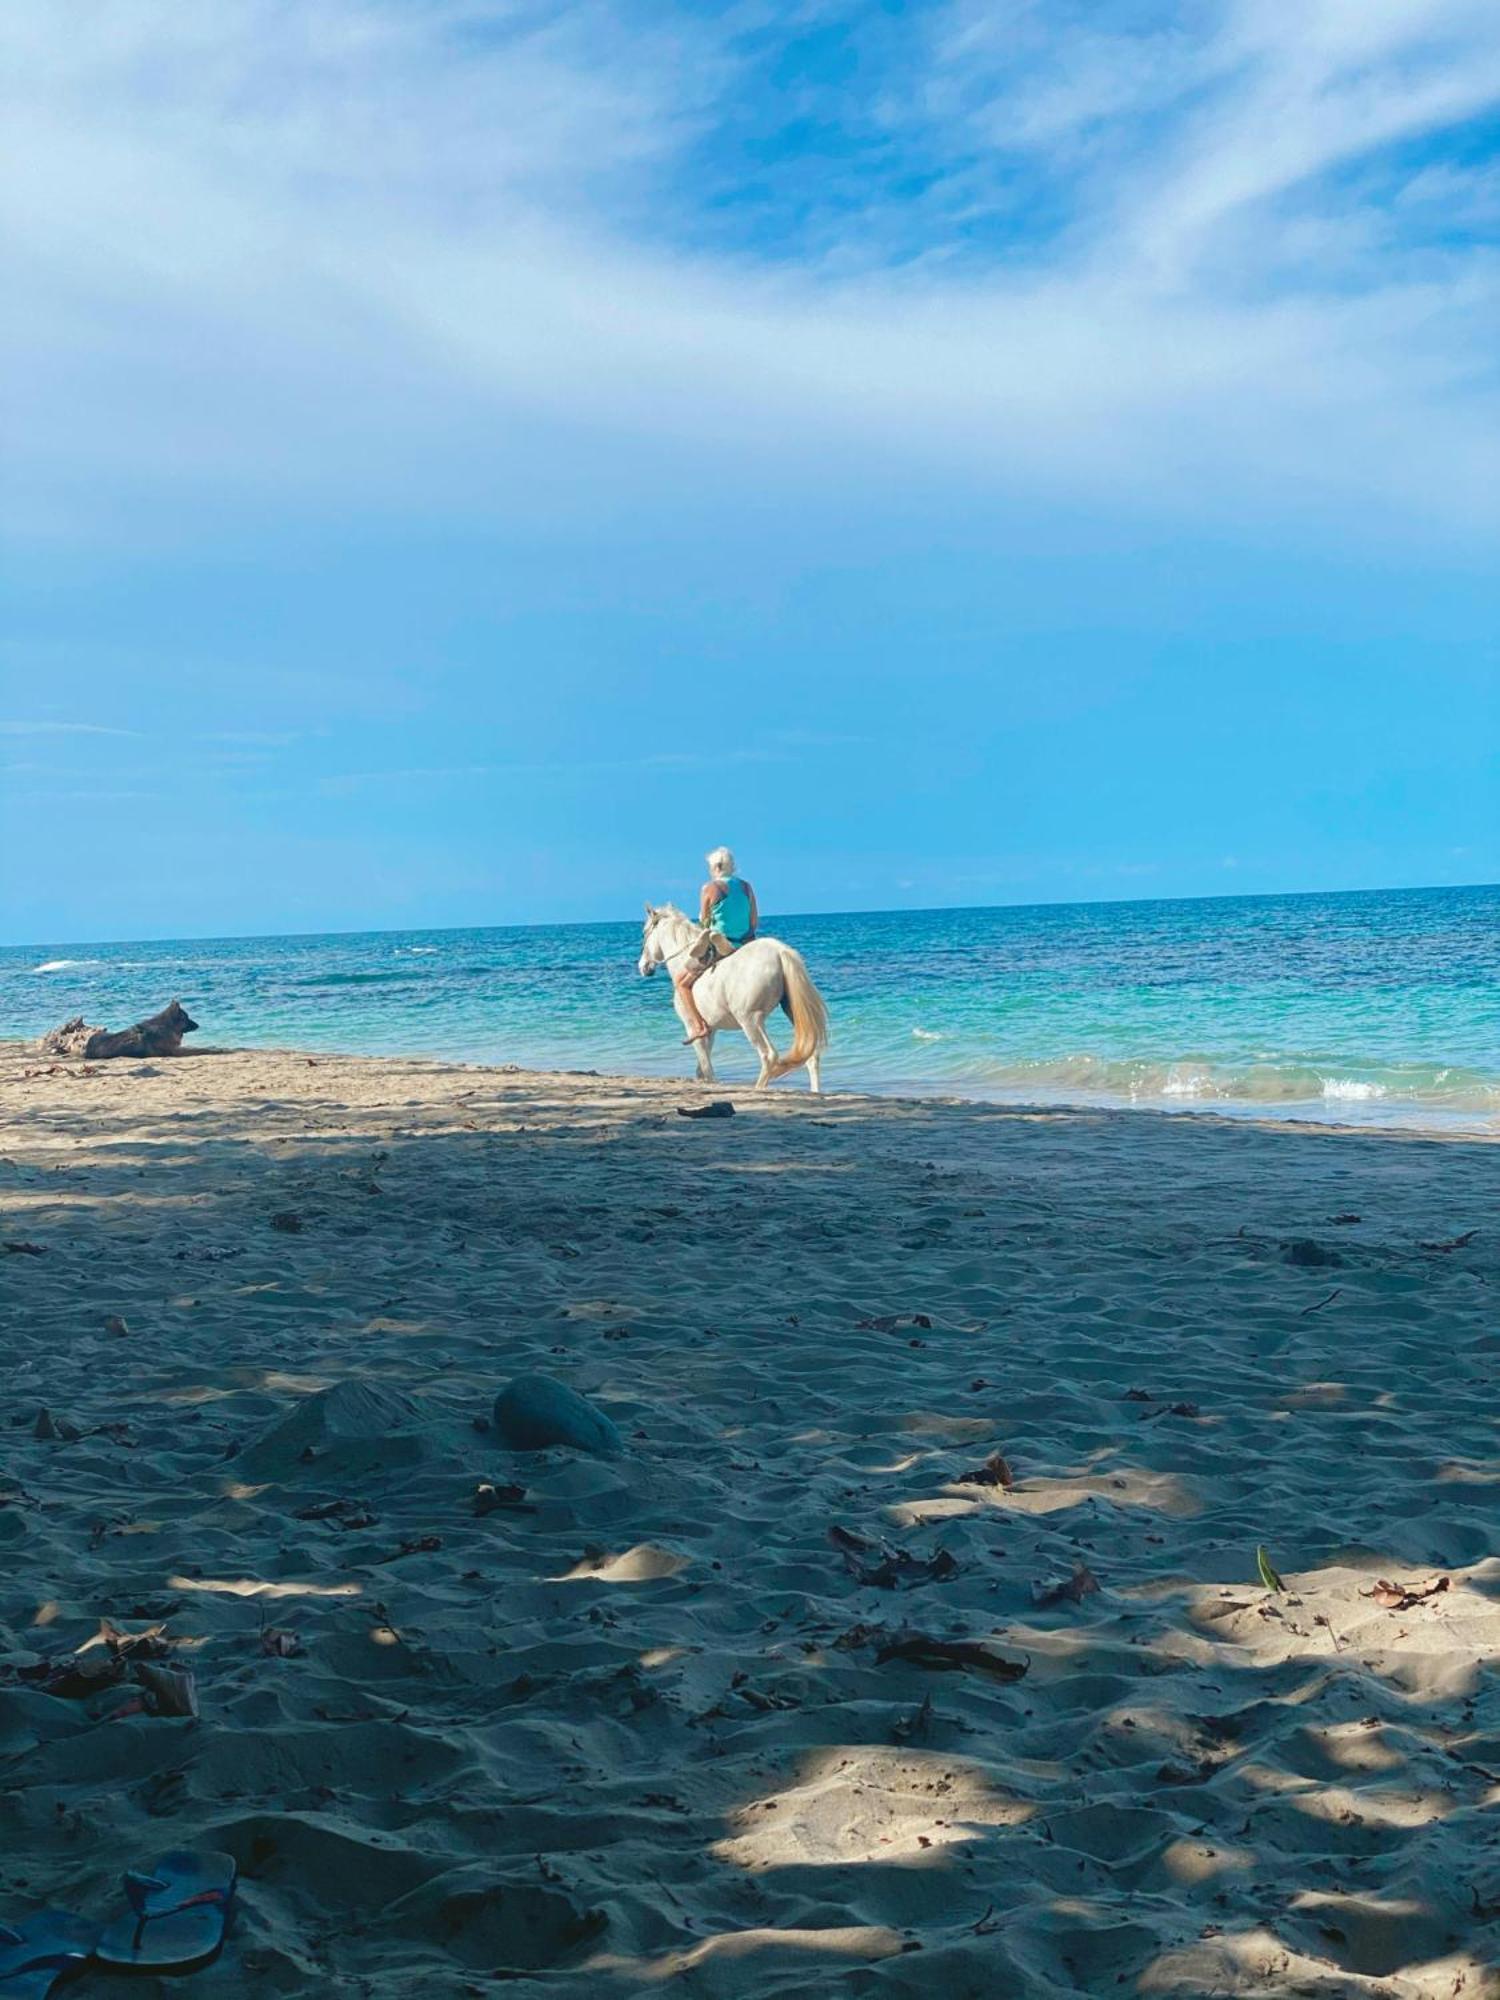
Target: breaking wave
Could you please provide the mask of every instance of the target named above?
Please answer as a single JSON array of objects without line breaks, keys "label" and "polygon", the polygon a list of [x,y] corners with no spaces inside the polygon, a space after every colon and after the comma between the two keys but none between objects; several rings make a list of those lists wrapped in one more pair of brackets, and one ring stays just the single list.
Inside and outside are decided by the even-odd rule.
[{"label": "breaking wave", "polygon": [[1418,1062],[1367,1066],[1376,1073],[1358,1074],[1358,1066],[1343,1062],[1322,1066],[1314,1060],[1266,1060],[1237,1063],[1198,1058],[1165,1061],[1081,1055],[981,1066],[985,1088],[1006,1093],[1117,1102],[1281,1107],[1295,1104],[1400,1105],[1456,1113],[1500,1114],[1500,1083],[1484,1072]]}]

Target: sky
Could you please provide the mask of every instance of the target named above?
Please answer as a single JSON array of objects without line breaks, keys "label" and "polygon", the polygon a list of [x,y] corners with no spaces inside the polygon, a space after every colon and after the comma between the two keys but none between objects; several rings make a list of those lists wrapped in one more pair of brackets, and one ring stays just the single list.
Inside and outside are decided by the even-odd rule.
[{"label": "sky", "polygon": [[0,473],[0,942],[603,919],[694,890],[709,846],[734,845],[767,913],[1479,882],[1500,879],[1500,19],[1494,0],[861,0],[534,5],[527,0],[10,1],[0,18],[5,462]]}]

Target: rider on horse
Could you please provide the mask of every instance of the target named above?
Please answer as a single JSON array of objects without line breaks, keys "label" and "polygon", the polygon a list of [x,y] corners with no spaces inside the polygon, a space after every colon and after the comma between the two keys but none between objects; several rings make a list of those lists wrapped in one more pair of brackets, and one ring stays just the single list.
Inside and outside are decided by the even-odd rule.
[{"label": "rider on horse", "polygon": [[700,892],[700,930],[680,967],[673,976],[688,1030],[689,1045],[710,1033],[693,999],[692,986],[709,967],[755,937],[758,925],[758,910],[753,887],[736,875],[734,853],[721,845],[706,857],[711,876]]}]

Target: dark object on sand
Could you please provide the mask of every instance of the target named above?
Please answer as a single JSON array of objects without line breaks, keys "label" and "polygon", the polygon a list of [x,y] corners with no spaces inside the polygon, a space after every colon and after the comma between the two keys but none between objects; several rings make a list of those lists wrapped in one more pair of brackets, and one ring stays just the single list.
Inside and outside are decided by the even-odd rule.
[{"label": "dark object on sand", "polygon": [[1290,1266],[1309,1268],[1336,1267],[1342,1265],[1344,1260],[1340,1254],[1320,1244],[1313,1239],[1296,1239],[1283,1245],[1283,1261]]},{"label": "dark object on sand", "polygon": [[689,1119],[720,1119],[735,1116],[735,1107],[732,1102],[725,1100],[714,1100],[703,1106],[693,1108],[677,1106],[678,1115]]},{"label": "dark object on sand", "polygon": [[897,1660],[933,1671],[979,1671],[1002,1681],[1017,1681],[1029,1672],[1029,1660],[1017,1661],[992,1652],[983,1642],[945,1638],[908,1629],[891,1634],[877,1634],[877,1665]]},{"label": "dark object on sand", "polygon": [[1047,1608],[1067,1603],[1079,1603],[1085,1597],[1099,1592],[1100,1586],[1092,1571],[1084,1564],[1078,1563],[1068,1577],[1048,1579],[1031,1584],[1032,1601],[1038,1608]]},{"label": "dark object on sand", "polygon": [[998,1450],[991,1453],[979,1468],[957,1475],[956,1483],[998,1487],[1009,1490],[1015,1483],[1013,1469]]},{"label": "dark object on sand", "polygon": [[294,1211],[285,1211],[272,1215],[270,1227],[282,1233],[301,1233],[303,1226],[301,1215]]},{"label": "dark object on sand", "polygon": [[502,1444],[519,1451],[538,1451],[561,1445],[604,1456],[618,1456],[624,1448],[620,1434],[613,1422],[577,1393],[545,1375],[532,1374],[516,1377],[497,1397],[493,1412],[493,1427]]},{"label": "dark object on sand", "polygon": [[226,1934],[237,1881],[236,1863],[229,1854],[211,1851],[175,1851],[160,1856],[147,1871],[127,1871],[123,1881],[129,1908],[103,1930],[94,1949],[100,1965],[178,1974],[206,1964],[217,1955]]},{"label": "dark object on sand", "polygon": [[934,1580],[946,1580],[958,1573],[959,1566],[949,1550],[938,1548],[931,1557],[919,1557],[904,1549],[879,1541],[875,1541],[835,1524],[827,1530],[830,1543],[840,1554],[851,1573],[862,1586],[894,1590],[902,1585]]},{"label": "dark object on sand", "polygon": [[195,1677],[191,1671],[141,1660],[132,1662],[131,1673],[141,1689],[146,1713],[160,1717],[182,1717],[195,1720],[200,1716]]},{"label": "dark object on sand", "polygon": [[26,1996],[26,2000],[45,2000],[63,1980],[84,1966],[92,1956],[98,1927],[72,1912],[52,1908],[40,1910],[13,1924],[0,1917],[0,1992]]},{"label": "dark object on sand", "polygon": [[160,1057],[180,1055],[183,1036],[197,1030],[198,1025],[176,999],[157,1014],[119,1033],[88,1025],[79,1015],[50,1032],[42,1039],[41,1052],[50,1055],[79,1055],[87,1059]]}]

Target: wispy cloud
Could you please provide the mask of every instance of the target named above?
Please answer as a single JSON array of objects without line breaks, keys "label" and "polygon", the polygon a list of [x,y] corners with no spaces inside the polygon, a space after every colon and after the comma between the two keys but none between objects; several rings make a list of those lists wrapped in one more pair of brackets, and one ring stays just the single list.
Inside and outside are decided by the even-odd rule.
[{"label": "wispy cloud", "polygon": [[741,748],[691,752],[654,752],[611,758],[518,759],[476,763],[377,769],[323,774],[317,781],[319,791],[329,796],[340,796],[361,789],[417,784],[504,780],[508,778],[554,778],[582,782],[606,777],[697,772],[788,761],[789,752],[747,745]]},{"label": "wispy cloud", "polygon": [[86,722],[37,719],[0,720],[0,736],[17,737],[76,736],[115,738],[136,738],[142,733],[135,730]]},{"label": "wispy cloud", "polygon": [[295,730],[270,731],[233,729],[199,732],[194,740],[206,743],[257,749],[286,748],[301,740],[307,732]]},{"label": "wispy cloud", "polygon": [[566,511],[602,468],[648,489],[661,454],[791,493],[835,464],[855,491],[899,468],[952,470],[1002,493],[1302,523],[1393,519],[1478,538],[1497,523],[1496,259],[1478,235],[1495,183],[1471,130],[1500,96],[1500,14],[1488,0],[1227,0],[1201,7],[974,0],[896,14],[823,0],[807,9],[701,11],[564,4],[541,15],[515,1],[223,0],[206,11],[110,0],[61,13],[46,0],[15,0],[6,13],[12,269],[8,374],[22,392],[13,486],[32,523],[66,533],[99,505],[240,491],[288,507]]}]

